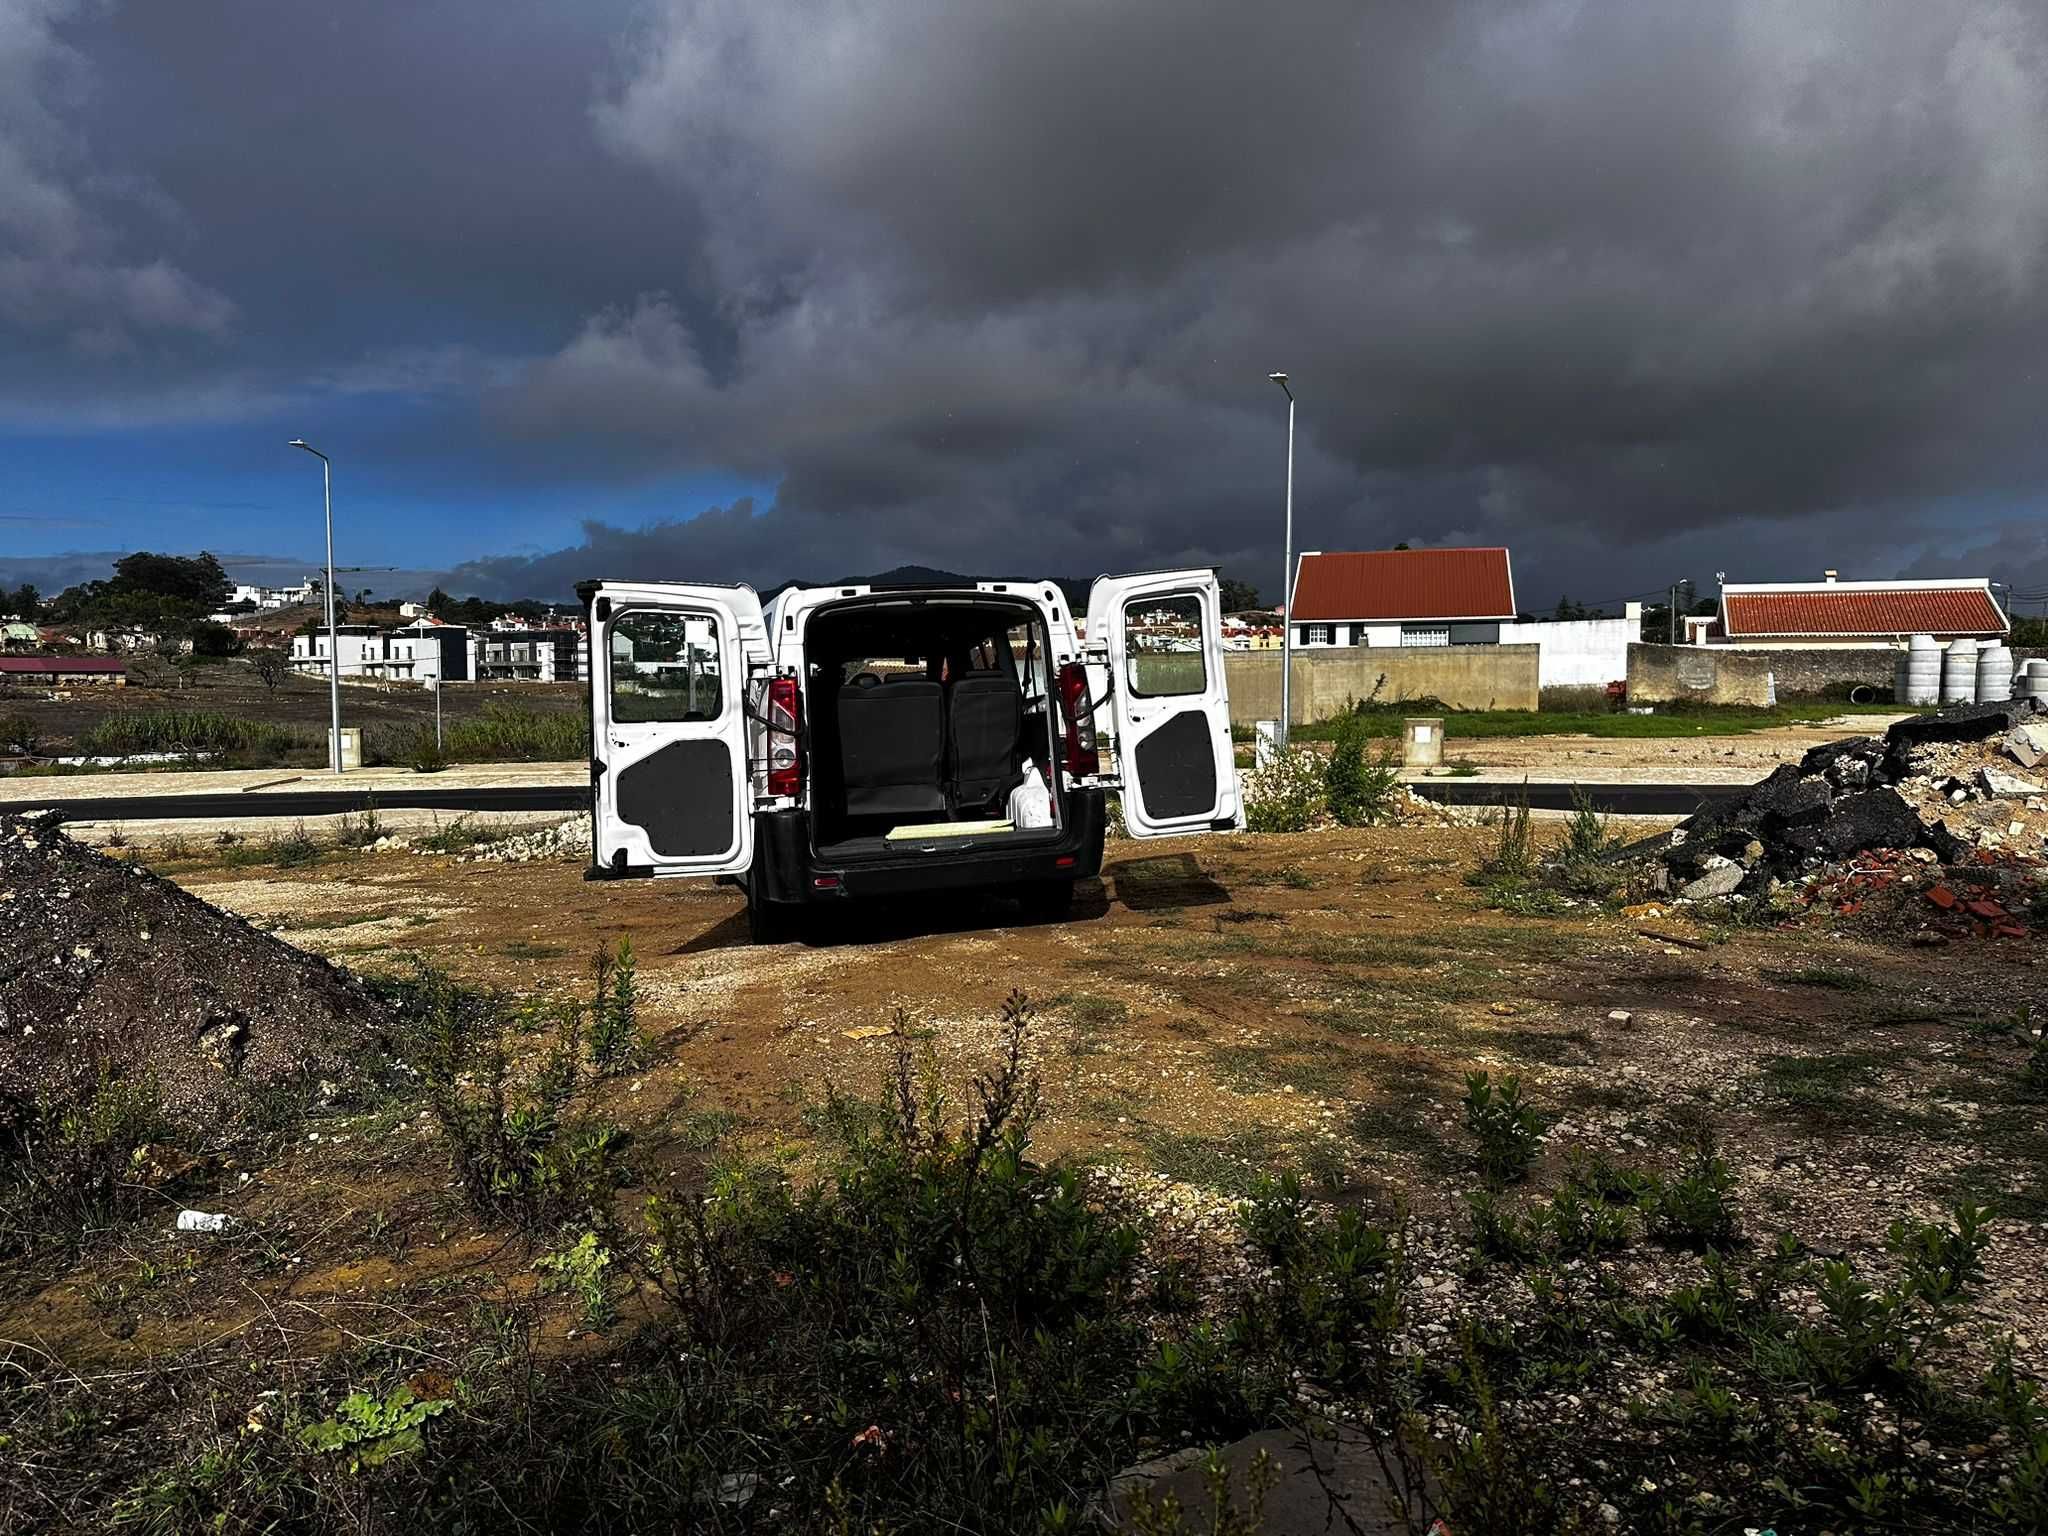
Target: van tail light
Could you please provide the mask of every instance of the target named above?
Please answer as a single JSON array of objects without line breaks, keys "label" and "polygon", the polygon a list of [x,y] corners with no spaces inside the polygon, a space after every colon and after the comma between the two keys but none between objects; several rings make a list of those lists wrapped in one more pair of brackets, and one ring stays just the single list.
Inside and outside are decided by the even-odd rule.
[{"label": "van tail light", "polygon": [[767,723],[767,792],[773,796],[798,796],[801,792],[800,740],[802,721],[802,705],[797,678],[779,675],[769,680],[764,711]]},{"label": "van tail light", "polygon": [[1065,765],[1068,772],[1078,777],[1093,776],[1099,772],[1099,757],[1085,665],[1078,662],[1068,662],[1059,668],[1058,681],[1065,721]]}]

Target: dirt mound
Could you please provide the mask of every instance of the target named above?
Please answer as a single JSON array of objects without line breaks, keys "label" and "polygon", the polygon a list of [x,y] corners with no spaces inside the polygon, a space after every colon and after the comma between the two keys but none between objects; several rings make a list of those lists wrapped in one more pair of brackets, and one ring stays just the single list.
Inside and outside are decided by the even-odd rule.
[{"label": "dirt mound", "polygon": [[384,1009],[354,977],[251,926],[139,866],[108,857],[68,838],[49,819],[0,814],[0,1118],[44,1094],[68,1097],[105,1067],[153,1075],[167,1113],[205,1129],[229,1130],[268,1099],[348,1083],[375,1049],[388,1022]]}]

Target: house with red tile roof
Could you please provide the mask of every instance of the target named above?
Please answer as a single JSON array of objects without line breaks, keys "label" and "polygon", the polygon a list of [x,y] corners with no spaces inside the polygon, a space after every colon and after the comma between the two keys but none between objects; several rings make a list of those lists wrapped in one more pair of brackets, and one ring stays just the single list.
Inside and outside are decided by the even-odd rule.
[{"label": "house with red tile roof", "polygon": [[1305,552],[1298,557],[1289,623],[1294,626],[1293,643],[1299,647],[1485,644],[1499,643],[1501,625],[1516,620],[1510,557],[1506,547]]},{"label": "house with red tile roof", "polygon": [[1941,641],[1963,638],[2002,640],[2010,633],[2009,619],[1994,597],[1988,579],[1896,581],[1842,581],[1831,571],[1820,582],[1727,584],[1722,587],[1719,610],[1710,622],[1689,624],[1690,638],[1699,645],[1757,649],[1811,649],[1904,646],[1912,635],[1925,633]]}]

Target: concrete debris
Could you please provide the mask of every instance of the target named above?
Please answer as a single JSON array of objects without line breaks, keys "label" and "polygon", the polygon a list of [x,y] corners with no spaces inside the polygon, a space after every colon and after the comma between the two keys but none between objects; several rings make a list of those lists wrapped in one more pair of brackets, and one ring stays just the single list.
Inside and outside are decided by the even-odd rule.
[{"label": "concrete debris", "polygon": [[2006,737],[2004,747],[2005,752],[2023,767],[2033,768],[2048,758],[2048,723],[2027,723],[2015,727]]},{"label": "concrete debris", "polygon": [[181,1232],[216,1233],[223,1231],[230,1225],[232,1218],[225,1214],[204,1212],[185,1208],[179,1212],[175,1222],[175,1230]]},{"label": "concrete debris", "polygon": [[2043,794],[2043,786],[2026,778],[1987,765],[1979,770],[1979,785],[1985,794],[1994,798],[2007,798],[2022,799]]},{"label": "concrete debris", "polygon": [[[1898,721],[1883,737],[1850,738],[1813,748],[1797,765],[1785,764],[1743,794],[1710,804],[1657,844],[1637,845],[1640,851],[1655,851],[1660,872],[1682,900],[1705,901],[1737,894],[1763,895],[1779,884],[1875,850],[1914,850],[1933,860],[1952,864],[1967,846],[2010,852],[2016,843],[2036,857],[2048,832],[2020,819],[2009,802],[2048,796],[2048,789],[1988,763],[2023,730],[2048,748],[2048,721],[2037,722],[2033,699],[1967,706]],[[1960,808],[1983,805],[1990,814]]]},{"label": "concrete debris", "polygon": [[1734,894],[1744,882],[1748,873],[1741,864],[1725,863],[1682,887],[1679,892],[1680,899],[1696,901],[1707,900]]},{"label": "concrete debris", "polygon": [[553,825],[514,834],[494,842],[479,845],[460,857],[458,862],[501,862],[522,863],[555,860],[587,860],[591,852],[591,825],[588,816],[578,816]]}]

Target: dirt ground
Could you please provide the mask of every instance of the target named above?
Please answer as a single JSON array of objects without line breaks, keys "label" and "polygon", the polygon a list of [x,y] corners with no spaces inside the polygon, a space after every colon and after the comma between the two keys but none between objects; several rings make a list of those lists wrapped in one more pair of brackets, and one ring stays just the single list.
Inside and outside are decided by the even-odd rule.
[{"label": "dirt ground", "polygon": [[1486,777],[1521,777],[1589,783],[1626,782],[1659,783],[1750,783],[1762,778],[1781,763],[1798,761],[1811,747],[1849,735],[1881,734],[1896,716],[1862,713],[1814,724],[1775,727],[1747,734],[1693,738],[1598,738],[1580,735],[1485,738],[1451,737],[1445,744],[1446,761],[1474,766]]},{"label": "dirt ground", "polygon": [[[403,851],[329,855],[308,870],[225,869],[199,858],[166,867],[184,886],[306,948],[374,976],[421,952],[470,981],[532,993],[582,991],[594,949],[629,935],[638,957],[647,1069],[605,1084],[601,1111],[629,1129],[650,1183],[718,1148],[801,1166],[826,1082],[872,1090],[901,1027],[959,1090],[984,1059],[1005,994],[1021,987],[1040,1007],[1034,1047],[1048,1106],[1039,1151],[1100,1166],[1104,1181],[1195,1232],[1227,1230],[1230,1204],[1260,1172],[1283,1167],[1412,1213],[1431,1297],[1453,1307],[1462,1291],[1462,1193],[1474,1184],[1458,1103],[1467,1069],[1521,1072],[1527,1097],[1554,1117],[1534,1186],[1549,1189],[1572,1148],[1668,1168],[1674,1113],[1705,1107],[1737,1172],[1745,1231],[1760,1242],[1792,1228],[1820,1251],[1869,1255],[1897,1215],[1934,1216],[1965,1191],[1999,1204],[1984,1314],[2017,1334],[2022,1367],[2048,1366],[2048,1305],[2037,1282],[2048,1255],[2048,1134],[2016,1085],[2024,1048],[1995,1027],[2021,1007],[2048,1008],[2039,942],[1990,940],[1916,949],[1827,914],[1786,929],[1724,931],[1670,916],[1651,923],[1593,909],[1539,919],[1490,911],[1463,878],[1492,834],[1481,828],[1415,827],[1117,844],[1071,921],[1030,925],[996,902],[837,914],[802,942],[751,947],[738,893],[699,882],[585,882],[576,861],[491,865]],[[79,1369],[111,1369],[288,1323],[327,1338],[374,1337],[467,1307],[481,1293],[532,1294],[531,1252],[467,1216],[422,1107],[400,1101],[312,1122],[262,1155],[222,1163],[171,1200],[161,1225],[27,1278],[0,1302],[0,1335]],[[239,1217],[239,1235],[199,1242],[169,1232],[172,1208],[185,1202]],[[579,1348],[565,1309],[554,1347]]]}]

